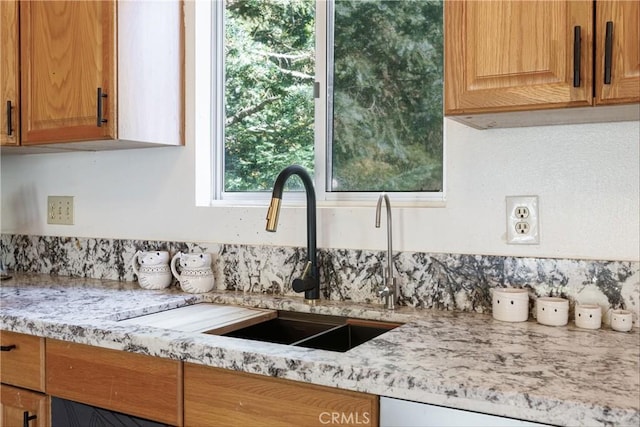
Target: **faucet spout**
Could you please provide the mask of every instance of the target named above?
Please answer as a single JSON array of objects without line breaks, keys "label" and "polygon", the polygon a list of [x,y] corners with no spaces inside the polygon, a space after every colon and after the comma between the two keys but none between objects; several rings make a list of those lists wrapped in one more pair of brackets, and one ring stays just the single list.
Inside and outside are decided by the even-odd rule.
[{"label": "faucet spout", "polygon": [[392,223],[391,206],[389,198],[386,193],[381,193],[377,201],[375,227],[379,229],[381,220],[381,211],[382,201],[385,200],[387,219],[387,267],[384,276],[384,284],[378,290],[378,296],[383,297],[385,308],[390,309],[395,309],[395,303],[398,294],[396,280],[393,275],[393,262],[392,239]]},{"label": "faucet spout", "polygon": [[319,278],[319,269],[317,261],[316,226],[316,198],[312,180],[307,171],[299,165],[291,165],[281,171],[277,177],[273,189],[271,202],[267,214],[267,218],[266,230],[272,232],[276,232],[284,184],[292,174],[300,177],[303,183],[306,192],[307,218],[307,264],[301,278],[294,279],[292,285],[295,292],[305,292],[305,299],[307,303],[314,304],[319,298],[320,293]]}]

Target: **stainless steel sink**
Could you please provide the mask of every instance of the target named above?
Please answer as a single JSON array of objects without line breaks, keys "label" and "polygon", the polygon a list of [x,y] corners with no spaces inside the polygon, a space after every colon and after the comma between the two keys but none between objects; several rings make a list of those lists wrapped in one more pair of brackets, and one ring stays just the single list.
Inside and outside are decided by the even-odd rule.
[{"label": "stainless steel sink", "polygon": [[265,342],[277,343],[310,348],[341,352],[345,352],[378,336],[400,325],[395,323],[356,320],[343,317],[314,314],[279,311],[277,318],[264,321],[260,323],[233,331],[221,335]]}]

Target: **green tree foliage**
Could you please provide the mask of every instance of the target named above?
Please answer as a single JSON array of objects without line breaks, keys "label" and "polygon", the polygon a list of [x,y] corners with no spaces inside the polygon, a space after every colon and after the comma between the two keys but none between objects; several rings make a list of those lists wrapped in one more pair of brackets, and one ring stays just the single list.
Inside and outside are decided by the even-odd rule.
[{"label": "green tree foliage", "polygon": [[314,102],[313,98],[315,33],[314,23],[315,5],[313,0],[236,0],[226,2],[225,27],[226,116],[225,131],[225,191],[258,191],[271,189],[277,173],[290,164],[297,163],[312,171],[314,163]]},{"label": "green tree foliage", "polygon": [[442,189],[442,109],[443,50],[442,1],[410,0],[397,1],[361,0],[340,0],[335,3],[334,69],[333,174],[334,190],[342,191],[437,191]]},{"label": "green tree foliage", "polygon": [[[335,5],[333,159],[333,184],[336,191],[408,191],[441,190],[442,181],[442,3],[438,1],[416,0],[387,1],[375,0],[336,0]],[[226,4],[225,25],[226,120],[225,127],[225,191],[251,191],[270,190],[278,171],[296,162],[312,172],[314,165],[314,112],[313,89],[314,76],[315,0],[228,0]]]}]

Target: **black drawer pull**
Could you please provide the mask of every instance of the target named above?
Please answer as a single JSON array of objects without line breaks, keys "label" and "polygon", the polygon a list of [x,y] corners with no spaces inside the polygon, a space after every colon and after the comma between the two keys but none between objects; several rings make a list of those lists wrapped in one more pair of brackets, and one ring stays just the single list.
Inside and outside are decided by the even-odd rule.
[{"label": "black drawer pull", "polygon": [[574,39],[573,72],[573,87],[580,87],[580,79],[581,81],[580,72],[581,46],[581,26],[574,26]]},{"label": "black drawer pull", "polygon": [[106,121],[108,120],[103,118],[103,99],[107,97],[107,93],[103,93],[102,88],[98,87],[100,88],[97,88],[97,126],[102,128],[102,124],[108,122]]},{"label": "black drawer pull", "polygon": [[8,100],[6,105],[7,125],[7,136],[11,136],[13,131],[12,126],[12,109],[11,102],[12,101]]},{"label": "black drawer pull", "polygon": [[33,420],[37,419],[37,415],[32,415],[30,416],[28,411],[24,411],[23,416],[23,427],[29,427],[29,422]]},{"label": "black drawer pull", "polygon": [[0,351],[10,351],[17,348],[17,346],[12,344],[13,345],[4,346],[0,346]]},{"label": "black drawer pull", "polygon": [[606,22],[605,46],[604,69],[604,84],[611,84],[611,74],[612,60],[613,38],[613,22],[611,21]]}]

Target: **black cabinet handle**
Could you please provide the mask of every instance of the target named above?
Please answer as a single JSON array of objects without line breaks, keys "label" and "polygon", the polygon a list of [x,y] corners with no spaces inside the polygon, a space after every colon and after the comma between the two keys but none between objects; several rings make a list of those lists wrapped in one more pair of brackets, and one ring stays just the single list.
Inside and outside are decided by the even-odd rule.
[{"label": "black cabinet handle", "polygon": [[33,420],[37,419],[37,415],[32,415],[30,416],[28,411],[24,411],[23,416],[23,427],[29,427],[29,422]]},{"label": "black cabinet handle", "polygon": [[611,84],[611,72],[612,60],[613,38],[613,22],[611,21],[606,22],[605,46],[604,69],[604,84]]},{"label": "black cabinet handle", "polygon": [[581,81],[580,73],[581,51],[581,26],[574,26],[574,41],[573,64],[573,87],[580,87],[580,79]]},{"label": "black cabinet handle", "polygon": [[17,348],[16,345],[10,345],[6,346],[0,346],[0,351],[10,351]]},{"label": "black cabinet handle", "polygon": [[97,88],[97,126],[102,128],[102,124],[108,122],[106,121],[108,120],[103,118],[103,99],[107,97],[107,93],[103,93],[102,88],[98,87],[100,88]]},{"label": "black cabinet handle", "polygon": [[12,135],[12,130],[13,132],[12,125],[12,109],[11,102],[12,101],[8,100],[6,105],[7,125],[7,135],[10,136]]}]

